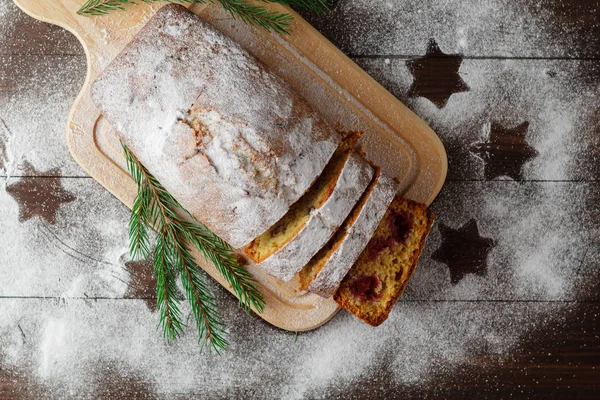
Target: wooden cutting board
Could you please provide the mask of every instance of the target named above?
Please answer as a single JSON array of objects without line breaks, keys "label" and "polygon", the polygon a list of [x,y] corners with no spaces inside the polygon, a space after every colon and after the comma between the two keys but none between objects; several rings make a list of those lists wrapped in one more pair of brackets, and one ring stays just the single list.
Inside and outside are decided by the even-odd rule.
[{"label": "wooden cutting board", "polygon": [[[378,164],[389,174],[399,179],[403,196],[429,204],[436,197],[444,182],[447,170],[447,159],[443,145],[433,131],[420,119],[292,10],[277,4],[260,3],[272,9],[291,13],[294,17],[292,35],[279,36],[234,20],[218,6],[194,4],[189,8],[218,29],[238,42],[246,49],[283,77],[292,87],[314,105],[332,125],[349,130],[361,129],[365,132],[361,141],[368,158]],[[76,15],[76,11],[85,0],[15,0],[18,6],[35,18],[58,25],[74,33],[81,42],[87,55],[88,71],[85,83],[71,110],[67,127],[67,143],[74,158],[88,173],[130,208],[136,192],[134,184],[126,170],[118,139],[111,127],[95,107],[90,96],[90,86],[95,79],[151,17],[163,3],[141,3],[135,6],[126,6],[127,12],[116,11],[107,16],[85,17]],[[255,265],[248,266],[261,284],[267,305],[261,317],[275,326],[292,331],[310,330],[327,322],[338,310],[336,303],[311,294],[297,291],[297,280],[285,284],[265,274]],[[231,290],[217,271],[202,259],[198,253],[194,253],[198,264],[222,285]]]}]

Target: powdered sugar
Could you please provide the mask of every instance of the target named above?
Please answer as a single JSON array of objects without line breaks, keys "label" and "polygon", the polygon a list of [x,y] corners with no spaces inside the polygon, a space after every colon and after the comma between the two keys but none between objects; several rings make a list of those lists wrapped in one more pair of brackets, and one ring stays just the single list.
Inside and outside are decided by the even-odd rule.
[{"label": "powdered sugar", "polygon": [[[3,228],[0,233],[2,262],[0,272],[5,285],[0,291],[0,296],[12,296],[99,297],[121,297],[125,292],[128,280],[121,257],[127,254],[127,230],[128,210],[96,183],[88,179],[62,179],[62,185],[66,191],[78,196],[73,202],[59,206],[56,225],[51,225],[36,217],[24,222],[19,222],[19,205],[5,190],[0,193],[0,218]],[[72,220],[68,215],[76,215]]]},{"label": "powdered sugar", "polygon": [[469,86],[470,91],[452,95],[444,108],[440,109],[423,97],[407,98],[406,93],[413,80],[402,59],[395,59],[389,65],[380,60],[360,60],[360,65],[404,101],[440,135],[448,151],[450,179],[465,179],[482,178],[483,162],[464,144],[486,141],[489,135],[489,125],[492,120],[507,128],[512,128],[526,121],[530,123],[525,140],[539,152],[538,156],[524,166],[523,179],[540,180],[592,179],[597,173],[594,168],[596,138],[594,125],[589,123],[596,116],[596,110],[589,105],[598,103],[599,81],[593,63],[586,61],[534,60],[489,60],[469,59],[463,60],[459,73]]},{"label": "powdered sugar", "polygon": [[502,0],[467,0],[447,1],[425,0],[341,0],[337,5],[333,13],[326,18],[317,18],[307,13],[307,17],[337,45],[347,53],[355,55],[422,55],[424,45],[432,37],[436,38],[441,47],[448,52],[461,52],[468,56],[487,57],[565,57],[579,55],[597,55],[600,22],[593,16],[598,14],[598,5],[594,2],[583,4],[577,3],[579,18],[587,14],[591,19],[582,24],[571,18],[568,2],[537,2]]},{"label": "powdered sugar", "polygon": [[13,151],[12,146],[13,135],[11,131],[3,120],[0,120],[0,170],[3,171],[6,177],[5,182],[6,183],[12,174],[15,168],[15,155]]},{"label": "powdered sugar", "polygon": [[40,21],[34,20],[28,15],[20,11],[14,1],[4,0],[0,0],[0,28],[0,55],[5,55],[10,54],[14,55],[59,54],[65,55],[70,54],[75,54],[80,55],[82,50],[80,43],[71,33],[61,29],[56,29],[49,25]]},{"label": "powdered sugar", "polygon": [[[67,115],[74,100],[83,83],[85,70],[85,56],[56,56],[50,57],[17,55],[7,56],[0,56],[0,78],[3,88],[0,92],[0,117],[6,125],[0,123],[0,140],[6,142],[6,155],[12,159],[3,166],[9,169],[6,173],[17,176],[25,174],[25,158],[42,173],[58,166],[64,176],[84,176],[83,171],[71,157],[65,145],[65,128]],[[36,143],[40,146],[31,146],[32,142]]]},{"label": "powdered sugar", "polygon": [[[438,220],[455,229],[476,216],[480,235],[495,240],[496,244],[487,257],[487,272],[482,276],[467,274],[457,285],[448,285],[449,273],[446,266],[430,260],[431,253],[438,248],[440,239],[435,228],[405,296],[408,299],[424,299],[429,298],[451,300],[486,299],[493,300],[526,300],[539,299],[568,300],[574,298],[579,277],[578,269],[588,243],[588,231],[594,227],[591,210],[586,210],[585,204],[590,195],[590,187],[569,182],[543,183],[487,182],[472,184],[449,182],[433,208],[439,215]],[[452,207],[453,213],[442,212]]]},{"label": "powdered sugar", "polygon": [[[174,393],[187,394],[200,393],[205,396],[232,396],[232,390],[248,390],[259,385],[262,397],[293,398],[327,398],[327,393],[381,378],[382,364],[391,375],[385,377],[389,384],[402,385],[423,384],[431,373],[451,373],[454,366],[467,362],[475,349],[485,348],[489,354],[506,354],[517,343],[522,332],[541,328],[551,320],[539,316],[565,313],[564,306],[535,304],[403,303],[384,325],[376,329],[367,326],[346,314],[341,315],[317,331],[299,335],[298,339],[256,323],[255,319],[235,310],[235,325],[230,336],[232,347],[222,356],[198,353],[192,330],[174,345],[166,346],[154,331],[155,322],[141,301],[95,301],[72,300],[58,307],[45,300],[11,300],[3,299],[2,308],[18,307],[21,324],[27,338],[24,344],[20,335],[11,335],[15,327],[0,321],[1,342],[5,368],[16,366],[28,369],[37,379],[50,385],[58,393],[90,393],[99,366],[107,362],[119,371],[147,383],[149,391],[166,398]],[[32,357],[34,362],[28,366],[22,362]],[[17,316],[9,312],[8,321],[14,321]],[[225,317],[230,321],[233,316],[229,311]],[[220,303],[228,298],[219,296]]]},{"label": "powdered sugar", "polygon": [[[0,192],[0,281],[0,310],[0,374],[11,370],[15,376],[29,377],[22,387],[44,387],[39,397],[91,397],[113,382],[106,374],[121,377],[120,387],[132,387],[136,380],[149,397],[239,397],[258,396],[284,398],[329,398],[373,381],[373,391],[383,384],[433,386],[439,374],[452,375],[461,363],[476,363],[479,354],[511,354],[531,332],[544,331],[553,320],[563,318],[571,309],[567,302],[544,303],[537,300],[571,300],[581,296],[581,274],[587,244],[598,236],[597,185],[568,182],[449,182],[433,207],[440,222],[456,229],[475,217],[481,234],[498,242],[487,257],[487,273],[481,277],[469,273],[455,285],[450,284],[448,267],[429,258],[440,245],[440,232],[435,226],[417,269],[402,299],[385,324],[373,330],[343,311],[320,329],[294,337],[240,311],[231,296],[211,282],[231,333],[231,348],[222,356],[198,353],[193,327],[184,338],[171,345],[165,344],[156,330],[158,315],[150,311],[143,300],[120,300],[131,277],[125,270],[128,209],[90,179],[62,179],[62,184],[78,199],[60,208],[56,225],[50,226],[36,218],[19,224],[17,203],[4,191]],[[596,83],[587,76],[591,61],[523,61],[467,60],[460,71],[472,91],[452,96],[447,106],[441,111],[424,99],[405,99],[418,113],[432,123],[454,155],[451,176],[461,179],[481,179],[482,161],[469,153],[467,144],[485,139],[491,119],[510,127],[529,120],[528,142],[541,154],[526,166],[525,179],[560,179],[591,178],[594,108],[589,104],[598,104]],[[27,73],[17,86],[0,93],[0,114],[14,134],[14,149],[19,164],[21,155],[41,171],[59,166],[62,174],[82,174],[69,156],[62,138],[67,111],[84,77],[84,58],[68,61],[39,60],[41,67]],[[402,60],[362,62],[402,98],[412,80]],[[21,73],[22,58],[2,59],[6,70]],[[470,49],[476,49],[466,20],[460,37]],[[516,1],[513,11],[509,2],[497,15],[512,15],[523,10]],[[444,25],[433,10],[426,20],[439,27]],[[455,48],[439,35],[441,49],[449,53]],[[429,37],[413,39],[421,54]],[[406,32],[416,32],[428,24],[414,22]],[[543,30],[534,32],[543,46],[548,37]],[[39,296],[47,299],[5,299],[10,296]],[[453,15],[451,2],[440,3]],[[515,46],[511,51],[527,51],[527,47]],[[404,8],[408,18],[419,14]],[[474,299],[488,299],[494,302],[468,302]],[[407,33],[405,42],[414,41]]]}]

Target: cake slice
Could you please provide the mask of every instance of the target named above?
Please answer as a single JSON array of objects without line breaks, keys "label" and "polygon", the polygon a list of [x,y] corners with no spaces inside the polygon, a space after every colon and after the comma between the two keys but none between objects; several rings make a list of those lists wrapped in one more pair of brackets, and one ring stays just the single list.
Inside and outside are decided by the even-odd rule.
[{"label": "cake slice", "polygon": [[374,168],[353,149],[359,137],[359,133],[352,133],[344,138],[321,175],[302,198],[290,208],[288,213],[269,229],[244,248],[246,255],[270,274],[284,281],[288,281],[307,264],[310,260],[327,242],[347,217],[369,184],[374,174]]},{"label": "cake slice", "polygon": [[425,205],[409,200],[396,197],[381,221],[373,237],[356,262],[344,279],[334,296],[335,302],[372,326],[377,326],[386,320],[393,306],[401,295],[413,272],[424,245],[434,219],[433,215]]},{"label": "cake slice", "polygon": [[300,279],[300,288],[327,298],[333,295],[343,279],[371,238],[398,190],[396,182],[378,169],[377,173],[359,202],[355,207],[342,226],[324,248],[320,250],[302,270],[299,275]]}]

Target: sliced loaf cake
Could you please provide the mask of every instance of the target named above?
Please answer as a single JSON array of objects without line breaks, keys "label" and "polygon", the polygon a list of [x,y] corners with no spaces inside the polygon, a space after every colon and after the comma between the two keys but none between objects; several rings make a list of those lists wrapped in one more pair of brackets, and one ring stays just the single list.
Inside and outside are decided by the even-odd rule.
[{"label": "sliced loaf cake", "polygon": [[386,320],[393,306],[398,300],[406,286],[414,270],[424,245],[434,219],[433,215],[425,205],[412,201],[396,197],[381,221],[373,237],[343,281],[334,296],[335,302],[372,326],[377,326]]},{"label": "sliced loaf cake", "polygon": [[334,294],[340,283],[368,243],[397,192],[398,188],[396,182],[378,169],[378,170],[369,187],[342,226],[324,248],[320,250],[302,270],[299,275],[301,290],[308,290],[323,297],[330,297]]},{"label": "sliced loaf cake", "polygon": [[357,203],[374,175],[374,168],[353,149],[359,136],[359,133],[352,133],[344,138],[321,175],[302,198],[292,206],[287,214],[269,229],[244,248],[246,255],[270,274],[284,281],[288,281],[307,264],[310,260],[327,242],[340,226]]}]

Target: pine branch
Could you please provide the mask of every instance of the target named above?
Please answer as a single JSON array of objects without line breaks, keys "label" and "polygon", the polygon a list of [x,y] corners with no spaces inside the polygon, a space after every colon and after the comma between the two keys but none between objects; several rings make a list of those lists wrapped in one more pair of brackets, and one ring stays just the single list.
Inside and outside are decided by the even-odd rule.
[{"label": "pine branch", "polygon": [[242,20],[244,23],[261,27],[269,31],[273,31],[280,34],[286,34],[290,32],[290,21],[294,20],[290,14],[271,11],[264,7],[250,4],[247,0],[216,0],[233,18]]},{"label": "pine branch", "polygon": [[132,212],[130,219],[129,228],[130,246],[129,250],[131,255],[134,260],[145,259],[150,255],[149,239],[148,234],[148,225],[143,217],[146,214],[148,205],[143,202],[143,199],[150,197],[143,192],[147,189],[147,185],[138,185],[138,193],[133,203]]},{"label": "pine branch", "polygon": [[200,272],[191,255],[185,246],[180,243],[184,242],[183,237],[177,237],[176,226],[171,226],[172,243],[171,254],[173,263],[179,270],[183,285],[186,293],[186,297],[191,305],[192,310],[198,330],[199,340],[201,347],[201,351],[205,347],[207,343],[218,353],[220,349],[224,349],[228,344],[224,336],[226,333],[221,317],[216,311],[216,305],[214,297],[208,288],[204,277]]},{"label": "pine branch", "polygon": [[104,15],[114,10],[125,10],[125,8],[121,5],[126,4],[136,4],[136,2],[131,0],[87,0],[81,7],[77,12],[77,14],[82,15]]},{"label": "pine branch", "polygon": [[163,331],[163,336],[169,341],[173,340],[181,335],[183,331],[183,326],[181,312],[179,308],[179,300],[177,295],[176,272],[170,262],[164,230],[165,225],[149,214],[150,210],[158,210],[158,206],[156,201],[151,200],[153,191],[145,170],[129,149],[123,146],[128,168],[138,187],[138,195],[134,202],[134,209],[137,205],[136,212],[132,212],[130,220],[130,249],[134,249],[131,256],[140,255],[136,249],[142,249],[148,241],[146,228],[140,229],[138,227],[150,225],[156,219],[159,232],[154,249],[154,274],[157,280],[156,292],[157,296],[157,306],[160,317],[160,325]]},{"label": "pine branch", "polygon": [[166,247],[163,236],[159,235],[156,242],[153,261],[154,267],[154,274],[157,280],[157,307],[159,311],[160,319],[160,326],[162,327],[164,336],[167,341],[171,341],[179,337],[183,332],[182,316],[179,307],[179,300],[177,296],[176,275],[174,270],[168,260],[168,256]]},{"label": "pine branch", "polygon": [[[272,11],[265,7],[250,3],[249,0],[140,0],[145,3],[160,2],[183,4],[197,3],[204,4],[208,2],[220,4],[225,10],[229,12],[234,19],[239,19],[248,24],[259,26],[269,31],[273,31],[281,34],[290,32],[290,22],[294,18],[289,14]],[[95,15],[103,15],[115,10],[125,10],[123,4],[137,4],[136,0],[88,0],[77,12],[77,14],[90,16]],[[289,6],[303,8],[315,12],[319,14],[329,9],[326,0],[258,0],[264,3],[277,3]]]},{"label": "pine branch", "polygon": [[248,312],[252,307],[259,313],[263,313],[265,303],[255,280],[249,271],[241,265],[233,250],[229,245],[203,225],[199,223],[192,224],[183,222],[181,226],[184,237],[198,249],[204,256],[207,260],[212,262],[216,269],[223,275],[234,291],[239,299],[240,306],[244,307]]},{"label": "pine branch", "polygon": [[[171,338],[177,329],[166,329],[177,324],[169,324],[170,318],[162,313],[179,309],[162,297],[171,287],[167,285],[168,273],[175,271],[179,272],[183,285],[195,319],[202,348],[208,343],[213,350],[223,349],[227,344],[223,322],[216,310],[214,298],[208,289],[204,278],[189,251],[187,244],[197,248],[216,268],[225,278],[239,298],[241,304],[248,310],[252,307],[259,312],[264,311],[264,300],[258,288],[257,283],[248,270],[242,267],[233,249],[225,242],[189,214],[145,168],[128,148],[122,143],[129,170],[138,187],[138,194],[134,202],[130,222],[130,247],[133,255],[143,255],[149,253],[147,226],[154,226],[158,233],[158,237],[155,252],[155,273],[158,278],[163,275],[163,280],[157,284],[157,297],[162,300],[161,321],[166,337]],[[189,218],[185,219],[179,213],[183,213]]]}]

